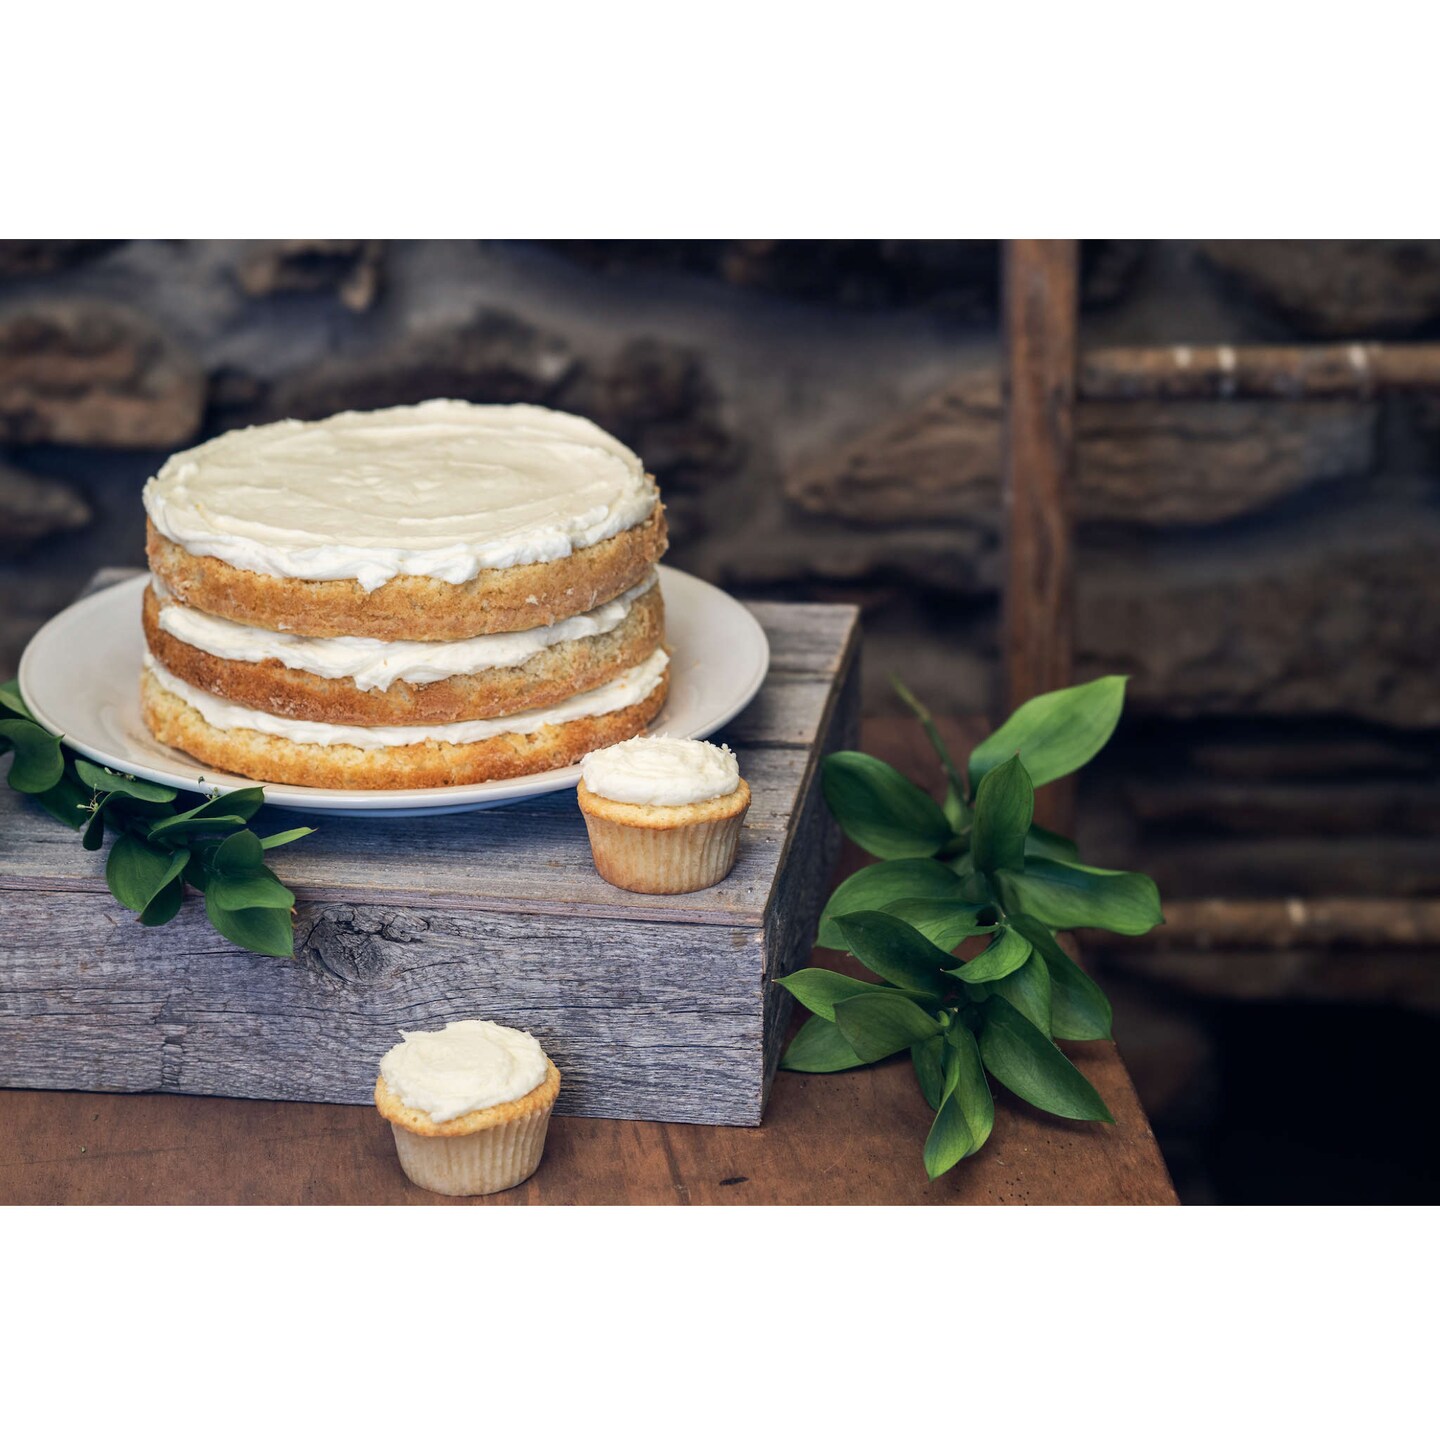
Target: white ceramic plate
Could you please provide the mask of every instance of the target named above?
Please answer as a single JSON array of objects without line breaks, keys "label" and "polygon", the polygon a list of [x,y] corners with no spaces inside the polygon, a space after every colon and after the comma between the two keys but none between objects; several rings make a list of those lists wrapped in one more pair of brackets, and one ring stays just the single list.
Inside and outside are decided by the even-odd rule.
[{"label": "white ceramic plate", "polygon": [[[141,623],[141,599],[148,577],[139,576],[82,599],[50,620],[33,638],[20,661],[19,682],[24,699],[41,723],[61,734],[75,750],[114,769],[189,791],[230,790],[256,783],[238,776],[202,770],[199,762],[154,740],[140,716],[138,686],[145,645]],[[768,671],[769,649],[765,634],[750,612],[722,591],[688,574],[662,566],[659,571],[666,610],[667,642],[672,648],[670,692],[652,732],[702,739],[735,717],[757,693]],[[581,774],[579,765],[533,775],[464,786],[374,791],[344,790],[265,784],[267,803],[293,809],[393,815],[447,814],[481,809],[573,787]]]}]

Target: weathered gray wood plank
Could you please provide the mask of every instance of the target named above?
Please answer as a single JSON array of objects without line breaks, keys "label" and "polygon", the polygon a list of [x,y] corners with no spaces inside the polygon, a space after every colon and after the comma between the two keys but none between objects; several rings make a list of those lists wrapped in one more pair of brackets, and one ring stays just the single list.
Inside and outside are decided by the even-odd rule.
[{"label": "weathered gray wood plank", "polygon": [[775,1075],[792,1005],[789,992],[770,982],[807,963],[815,936],[816,925],[839,854],[840,835],[825,805],[817,773],[822,756],[832,750],[855,747],[859,736],[859,667],[853,662],[846,667],[840,685],[831,692],[818,734],[820,738],[810,755],[811,772],[802,788],[802,808],[787,839],[765,920],[766,983],[764,987],[764,1070],[766,1095]]},{"label": "weathered gray wood plank", "polygon": [[779,746],[808,749],[821,725],[825,709],[833,690],[833,677],[817,677],[809,673],[773,672],[754,701],[715,738],[735,746]]},{"label": "weathered gray wood plank", "polygon": [[760,933],[629,921],[537,928],[528,917],[321,903],[301,908],[294,961],[272,961],[224,945],[193,908],[162,931],[135,926],[116,944],[114,916],[98,905],[72,906],[63,916],[67,947],[88,957],[56,975],[53,896],[15,894],[6,899],[20,911],[0,966],[4,1082],[10,1086],[188,1093],[369,1104],[379,1058],[408,1029],[436,1028],[450,1019],[478,1014],[534,1032],[566,1076],[562,1112],[752,1124],[760,1119],[762,1020],[758,999],[763,959]]},{"label": "weathered gray wood plank", "polygon": [[[722,884],[697,896],[641,896],[614,889],[597,876],[573,790],[518,805],[454,816],[387,819],[326,814],[307,818],[290,811],[268,810],[253,823],[276,831],[306,819],[317,833],[276,855],[275,863],[292,889],[346,899],[431,900],[440,895],[459,908],[520,908],[536,914],[560,911],[599,915],[668,916],[703,923],[759,923],[807,769],[807,753],[793,749],[737,746],[754,797],[735,870]],[[43,885],[48,889],[105,892],[102,858],[81,848],[74,834],[34,806],[12,797],[0,803],[7,838],[0,850],[0,892]]]},{"label": "weathered gray wood plank", "polygon": [[790,673],[827,676],[837,675],[846,663],[859,623],[859,608],[850,605],[747,602],[747,606],[765,630],[771,644],[771,675]]},{"label": "weathered gray wood plank", "polygon": [[[717,888],[686,897],[635,896],[606,886],[595,873],[573,791],[473,815],[389,820],[324,815],[318,833],[284,854],[279,868],[297,893],[297,954],[279,962],[237,951],[213,934],[193,900],[171,926],[146,931],[107,896],[101,857],[84,852],[75,836],[5,788],[0,799],[0,1085],[205,1094],[368,1103],[377,1060],[400,1032],[480,1013],[536,1032],[567,1076],[559,1108],[569,1114],[758,1124],[778,1050],[787,997],[767,980],[794,967],[807,951],[838,841],[815,784],[820,753],[854,741],[856,613],[849,607],[754,606],[771,642],[776,667],[754,704],[720,736],[735,747],[755,796],[735,872]],[[274,811],[268,818],[276,829],[295,823],[294,812]]]}]

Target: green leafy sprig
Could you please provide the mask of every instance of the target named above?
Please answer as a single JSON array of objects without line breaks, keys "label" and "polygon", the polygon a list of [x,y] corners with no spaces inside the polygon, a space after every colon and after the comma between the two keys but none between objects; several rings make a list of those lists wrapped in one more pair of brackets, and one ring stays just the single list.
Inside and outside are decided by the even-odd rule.
[{"label": "green leafy sprig", "polygon": [[165,925],[180,911],[187,885],[203,894],[208,921],[221,936],[248,950],[277,958],[293,955],[293,896],[265,862],[265,852],[313,833],[311,827],[300,827],[261,838],[246,826],[264,803],[262,786],[213,795],[191,809],[179,810],[177,790],[110,770],[76,754],[34,719],[13,680],[0,686],[0,755],[14,752],[8,776],[10,787],[29,796],[52,816],[81,833],[85,850],[100,851],[107,831],[114,837],[105,865],[106,884],[117,900],[148,926]]},{"label": "green leafy sprig", "polygon": [[[847,835],[878,860],[838,885],[820,917],[817,945],[849,952],[876,978],[873,983],[821,968],[803,969],[777,981],[812,1012],[781,1060],[786,1069],[816,1073],[840,1072],[908,1050],[920,1088],[935,1114],[922,1158],[932,1180],[981,1148],[991,1133],[995,1111],[987,1074],[1016,1096],[1050,1113],[1074,1119],[1114,1123],[1106,1104],[1054,1041],[1110,1038],[1112,1009],[1101,989],[1058,943],[1057,932],[1085,926],[1136,936],[1163,922],[1158,891],[1148,876],[1083,866],[1072,841],[1033,824],[1034,790],[1087,764],[1111,737],[1123,708],[1125,677],[1109,677],[1029,700],[972,752],[964,773],[954,764],[928,711],[898,680],[895,689],[921,722],[940,760],[947,787],[943,806],[880,759],[850,750],[827,756],[821,778],[826,801]],[[984,950],[966,961],[953,954],[962,941],[988,936]]]}]

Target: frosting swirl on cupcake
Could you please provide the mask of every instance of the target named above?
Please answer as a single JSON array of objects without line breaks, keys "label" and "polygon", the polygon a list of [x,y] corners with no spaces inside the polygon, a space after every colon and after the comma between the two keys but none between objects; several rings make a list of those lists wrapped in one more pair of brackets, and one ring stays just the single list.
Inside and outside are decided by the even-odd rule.
[{"label": "frosting swirl on cupcake", "polygon": [[582,775],[586,788],[595,795],[616,802],[642,805],[675,806],[693,804],[732,794],[740,784],[738,760],[728,747],[702,741],[659,736],[637,737],[589,754],[584,761]]},{"label": "frosting swirl on cupcake", "polygon": [[437,1032],[402,1032],[404,1039],[384,1055],[379,1068],[388,1087],[405,1105],[427,1114],[433,1122],[442,1123],[467,1113],[520,1099],[541,1084],[547,1076],[547,1060],[541,1045],[528,1033],[485,1020],[453,1021]]}]

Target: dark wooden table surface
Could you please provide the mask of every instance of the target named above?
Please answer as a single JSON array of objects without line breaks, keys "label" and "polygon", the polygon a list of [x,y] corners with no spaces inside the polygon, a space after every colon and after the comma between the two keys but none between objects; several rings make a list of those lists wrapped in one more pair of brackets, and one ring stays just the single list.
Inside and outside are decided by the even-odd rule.
[{"label": "dark wooden table surface", "polygon": [[[1118,1123],[1108,1128],[1054,1119],[999,1092],[994,1132],[984,1151],[932,1185],[919,1159],[930,1117],[906,1060],[834,1076],[778,1075],[763,1126],[752,1129],[556,1117],[540,1170],[526,1186],[480,1201],[446,1199],[410,1186],[397,1165],[389,1129],[372,1108],[190,1097],[0,1090],[0,1202],[39,1204],[985,1204],[1171,1204],[1176,1193],[1116,1046],[1096,1041],[1064,1047],[1107,1101]],[[864,744],[923,782],[932,772],[928,748],[911,721],[867,722]],[[953,721],[947,727],[962,751],[974,730]]]}]

